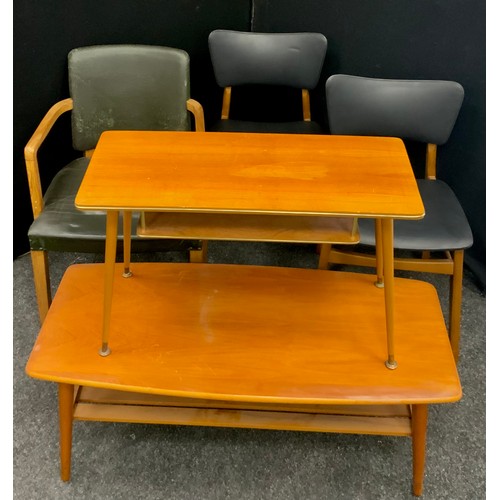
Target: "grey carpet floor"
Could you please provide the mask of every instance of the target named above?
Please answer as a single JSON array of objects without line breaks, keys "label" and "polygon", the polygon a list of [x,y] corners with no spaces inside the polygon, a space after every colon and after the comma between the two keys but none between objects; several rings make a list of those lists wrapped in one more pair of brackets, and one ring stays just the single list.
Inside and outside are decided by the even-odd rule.
[{"label": "grey carpet floor", "polygon": [[[30,257],[26,255],[14,260],[14,316],[13,485],[14,499],[42,499],[180,499],[249,499],[404,499],[411,498],[412,459],[410,438],[279,431],[245,430],[218,428],[84,422],[74,422],[71,481],[65,484],[59,479],[57,389],[55,384],[28,378],[24,370],[39,328]],[[461,357],[458,368],[463,388],[463,398],[457,403],[430,406],[426,469],[423,499],[485,499],[485,403],[486,381],[485,354],[485,297],[477,287],[473,276],[466,269],[464,281]],[[311,245],[210,243],[209,252],[211,262],[288,266],[314,268],[318,259]],[[101,256],[78,254],[50,254],[52,284],[54,293],[66,267],[73,263],[103,261]],[[406,273],[402,276],[430,281],[438,290],[445,318],[448,310],[448,279],[443,276]],[[138,260],[186,261],[187,255],[172,252],[167,254],[134,256]]]}]

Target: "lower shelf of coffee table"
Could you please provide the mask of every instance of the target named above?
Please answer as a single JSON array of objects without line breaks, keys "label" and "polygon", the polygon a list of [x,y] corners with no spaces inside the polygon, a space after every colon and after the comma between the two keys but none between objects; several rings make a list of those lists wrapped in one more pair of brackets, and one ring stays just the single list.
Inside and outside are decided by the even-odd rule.
[{"label": "lower shelf of coffee table", "polygon": [[128,392],[80,386],[76,392],[74,418],[78,420],[201,426],[264,429],[300,431],[411,436],[411,413],[409,405],[299,405],[251,403],[172,397]]}]

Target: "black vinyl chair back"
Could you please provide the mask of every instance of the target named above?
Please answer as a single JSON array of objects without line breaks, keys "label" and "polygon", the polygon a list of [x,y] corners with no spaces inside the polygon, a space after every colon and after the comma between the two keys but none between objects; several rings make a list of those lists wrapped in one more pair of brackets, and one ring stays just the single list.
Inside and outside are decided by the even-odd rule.
[{"label": "black vinyl chair back", "polygon": [[275,85],[288,86],[297,88],[314,89],[318,83],[326,53],[327,41],[324,35],[317,33],[262,33],[242,32],[226,30],[216,30],[209,34],[208,40],[210,53],[217,84],[222,87],[250,84]]},{"label": "black vinyl chair back", "polygon": [[464,98],[464,89],[459,83],[451,81],[423,80],[418,81],[406,80],[390,80],[360,77],[340,74],[329,77],[326,83],[326,95],[329,125],[332,134],[349,135],[361,135],[392,136],[432,144],[441,145],[447,142],[454,126]]},{"label": "black vinyl chair back", "polygon": [[185,51],[173,48],[139,45],[108,45],[78,48],[71,51],[68,57],[68,66],[70,95],[73,100],[72,123],[73,144],[75,149],[81,151],[93,149],[103,130],[190,130],[191,126],[186,104],[190,92],[189,83],[189,56]]}]

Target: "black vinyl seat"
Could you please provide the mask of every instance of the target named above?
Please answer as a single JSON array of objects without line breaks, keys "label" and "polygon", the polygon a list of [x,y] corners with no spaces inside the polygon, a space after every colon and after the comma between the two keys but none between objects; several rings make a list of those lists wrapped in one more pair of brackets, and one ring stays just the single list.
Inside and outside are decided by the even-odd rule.
[{"label": "black vinyl seat", "polygon": [[[318,123],[311,120],[310,99],[309,91],[317,86],[323,65],[327,47],[327,38],[319,33],[261,33],[224,30],[216,30],[210,33],[208,40],[212,63],[217,84],[224,89],[221,119],[210,127],[209,131],[311,134],[325,133],[323,129]],[[233,89],[246,86],[273,87],[284,87],[296,90],[297,107],[302,100],[302,120],[286,121],[279,121],[279,117],[273,117],[272,121],[257,121],[250,119],[240,119],[236,120],[229,118]]]},{"label": "black vinyl seat", "polygon": [[217,132],[243,132],[266,133],[278,133],[301,134],[320,134],[325,133],[323,129],[318,123],[311,121],[272,122],[262,122],[224,119],[218,121],[210,127],[210,131]]},{"label": "black vinyl seat", "polygon": [[[465,224],[466,216],[455,194],[447,184],[440,180],[417,179],[418,188],[427,214],[423,219],[411,221],[394,220],[394,242],[395,248],[403,250],[424,250],[436,252],[469,248],[473,242],[472,233],[468,224]],[[360,237],[360,243],[364,245],[375,246],[375,234],[373,221],[368,219],[359,219]]]},{"label": "black vinyl seat", "polygon": [[[427,144],[425,178],[416,180],[425,209],[425,217],[420,220],[410,221],[394,220],[394,249],[419,252],[421,257],[395,255],[394,264],[395,269],[444,274],[450,275],[450,308],[449,329],[451,345],[456,359],[459,355],[462,285],[464,250],[473,245],[473,236],[466,216],[455,194],[445,182],[436,179],[437,157],[437,146],[447,142],[453,129],[463,101],[464,91],[459,83],[451,81],[429,80],[400,80],[380,79],[346,75],[333,75],[326,81],[326,94],[329,125],[331,134],[354,135],[391,136]],[[376,259],[374,254],[324,246],[321,252],[328,252],[328,263],[367,266],[376,266]],[[359,219],[360,239],[360,251],[376,245],[377,223],[369,219]]]},{"label": "black vinyl seat", "polygon": [[[76,209],[74,201],[90,159],[81,157],[76,159],[59,171],[53,179],[44,196],[44,211],[33,221],[28,233],[31,251],[50,251],[96,253],[104,253],[104,239],[106,224],[106,211],[81,211]],[[136,229],[139,218],[139,212],[133,214],[132,221],[132,243],[134,252],[147,252],[164,251],[176,249],[183,250],[188,242],[181,240],[173,240],[168,246],[160,240],[153,240],[142,238],[136,236]],[[119,233],[120,237],[119,243],[122,247],[122,228],[120,223]]]},{"label": "black vinyl seat", "polygon": [[[47,251],[94,253],[104,253],[105,243],[106,213],[99,211],[83,212],[75,208],[75,197],[101,133],[106,130],[192,130],[190,112],[194,114],[196,131],[204,130],[204,119],[201,105],[189,97],[189,55],[182,50],[166,47],[138,45],[105,45],[76,48],[68,54],[69,93],[71,97],[55,104],[44,117],[25,148],[25,155],[34,220],[28,232],[40,318],[43,322],[51,301],[50,279]],[[83,152],[83,156],[72,161],[55,175],[45,193],[42,192],[37,155],[39,149],[57,119],[67,111],[71,111],[73,149]],[[137,237],[135,231],[139,217],[138,212],[132,215],[132,252],[190,249],[199,242],[177,240],[150,240]],[[122,231],[120,226],[120,248],[122,245]]]}]

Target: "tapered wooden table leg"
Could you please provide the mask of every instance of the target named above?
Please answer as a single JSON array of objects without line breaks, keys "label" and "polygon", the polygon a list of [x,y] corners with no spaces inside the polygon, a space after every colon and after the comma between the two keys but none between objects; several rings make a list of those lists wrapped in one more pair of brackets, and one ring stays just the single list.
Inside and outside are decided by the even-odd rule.
[{"label": "tapered wooden table leg", "polygon": [[124,264],[123,277],[127,278],[132,276],[132,272],[130,271],[131,249],[131,238],[132,216],[132,212],[126,209],[123,213],[123,238],[124,260]]},{"label": "tapered wooden table leg", "polygon": [[393,219],[382,219],[381,223],[382,235],[382,249],[383,261],[384,283],[385,304],[386,318],[387,342],[388,358],[385,363],[388,369],[393,369],[397,368],[397,363],[395,359],[394,334],[394,260],[393,237]]},{"label": "tapered wooden table leg", "polygon": [[376,269],[377,279],[375,285],[380,288],[384,288],[383,252],[382,229],[382,221],[379,219],[375,219],[375,238],[376,260]]},{"label": "tapered wooden table leg", "polygon": [[117,237],[118,225],[118,211],[108,211],[107,215],[106,234],[105,257],[105,267],[104,271],[105,275],[104,290],[104,304],[103,321],[102,344],[99,354],[102,356],[106,356],[110,354],[109,343],[109,337],[111,318],[111,311],[114,276],[114,269],[116,258]]},{"label": "tapered wooden table leg", "polygon": [[412,405],[412,431],[413,453],[413,494],[417,496],[421,495],[423,491],[423,484],[425,465],[426,438],[428,409],[428,405],[424,404],[420,404],[416,405]]},{"label": "tapered wooden table leg", "polygon": [[60,440],[60,449],[61,479],[69,482],[71,471],[72,430],[73,418],[74,392],[74,385],[61,383],[59,385],[59,418]]}]

